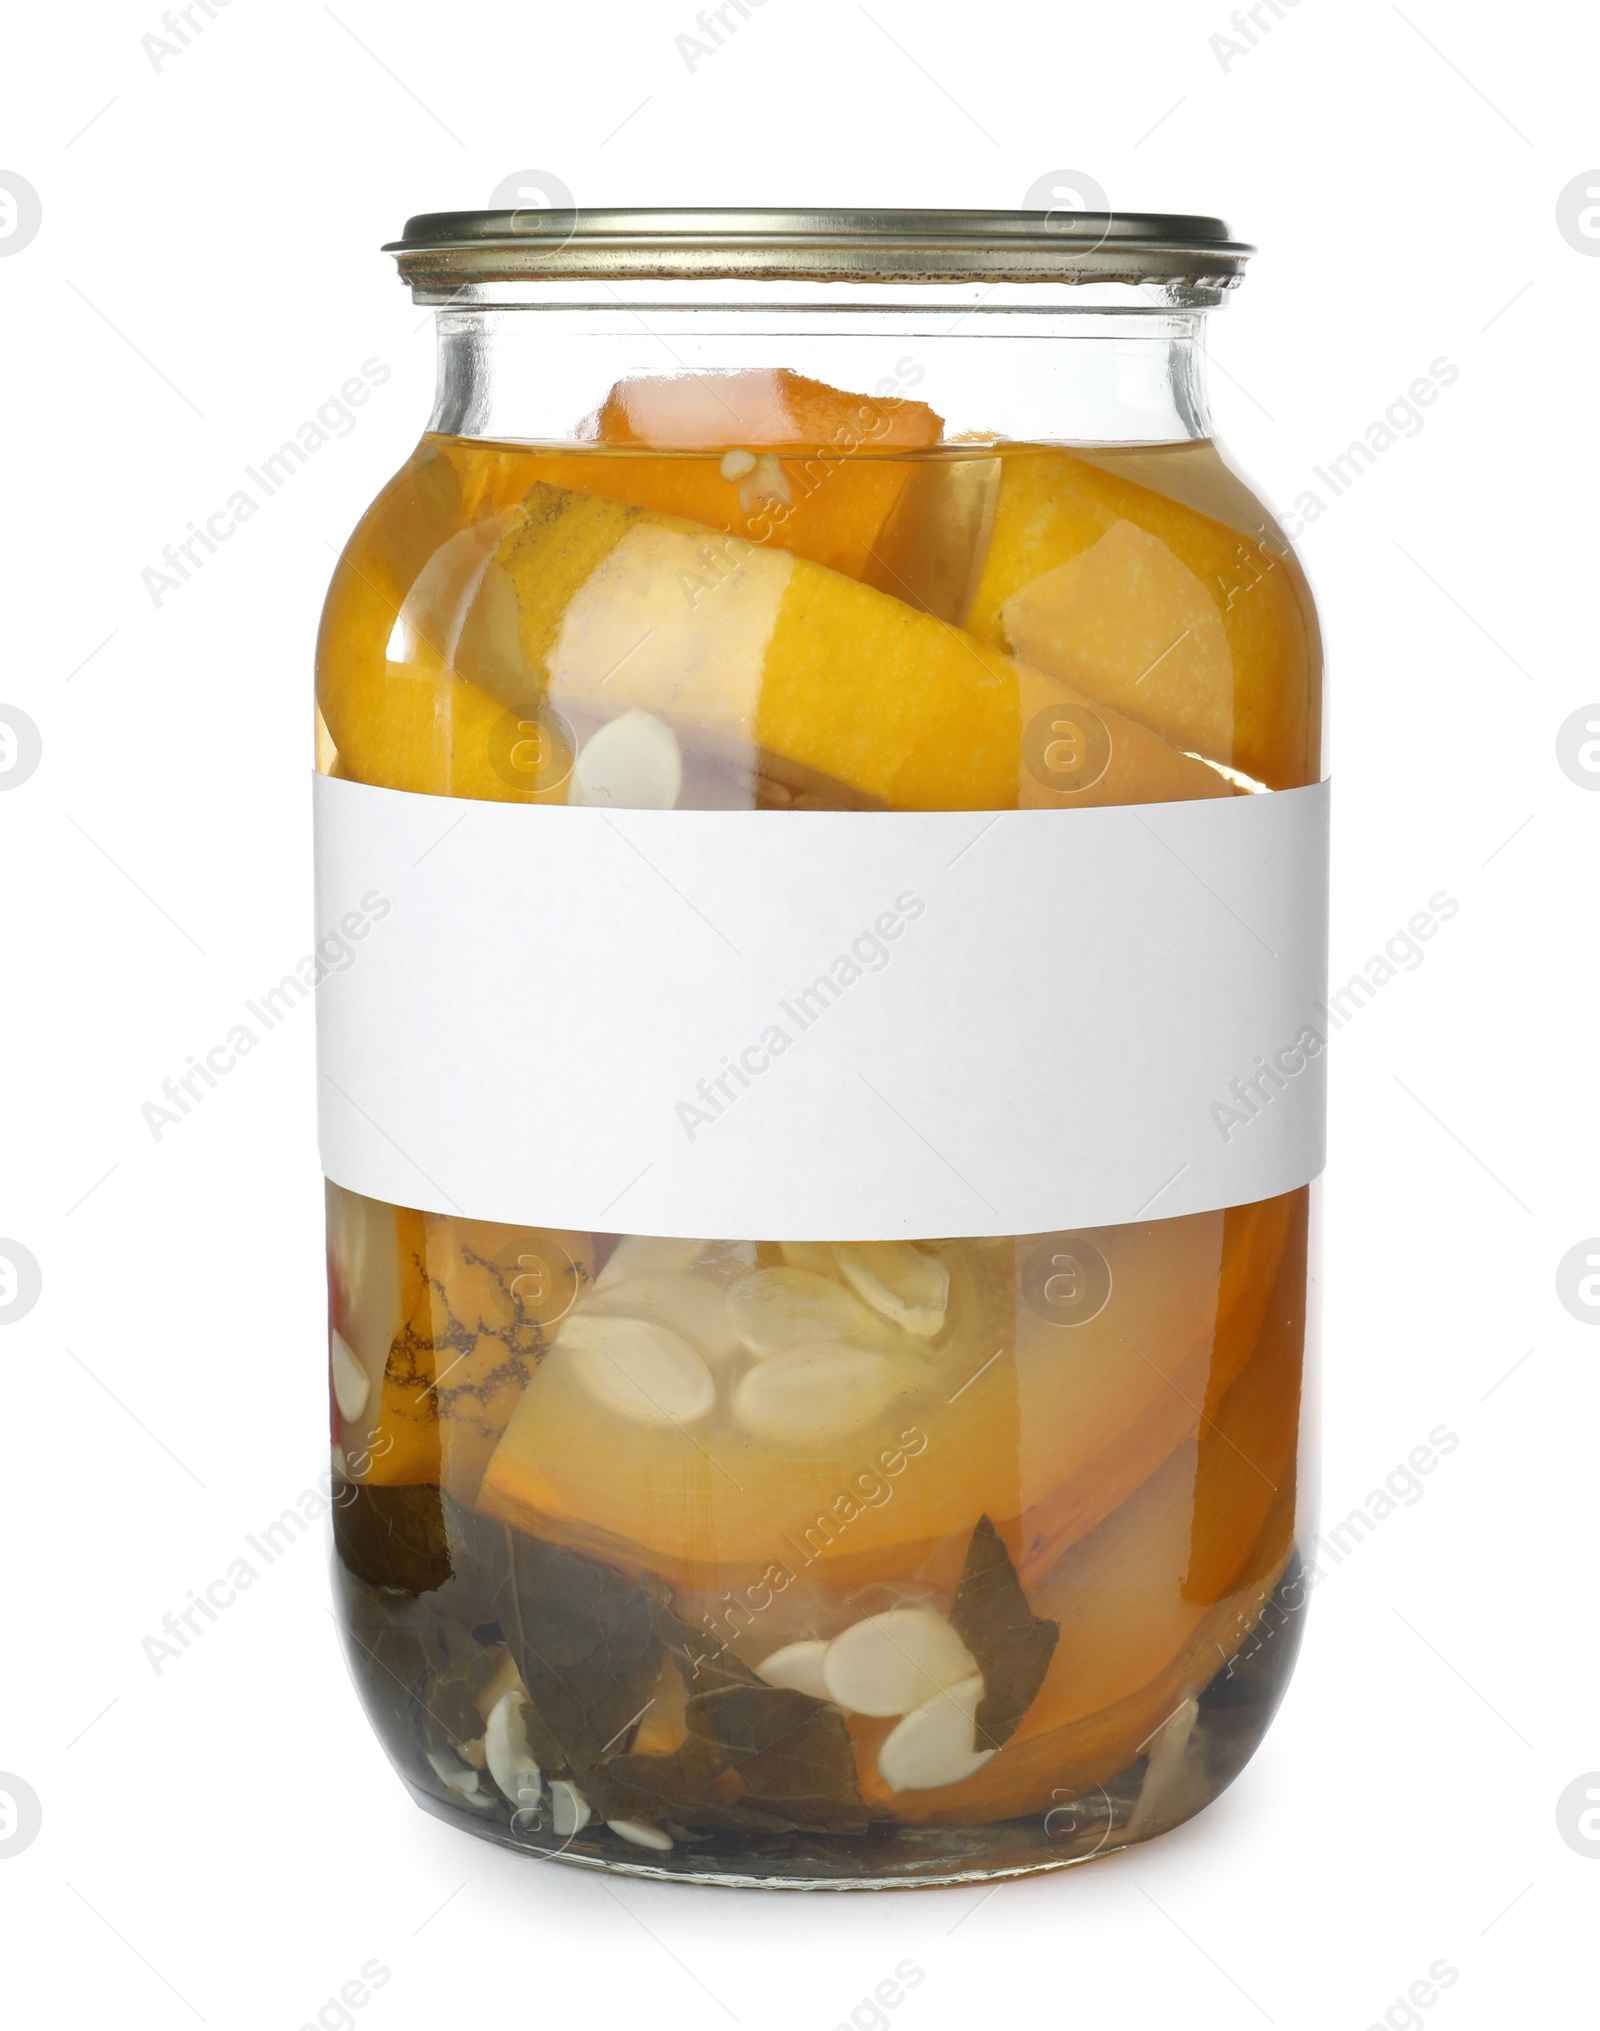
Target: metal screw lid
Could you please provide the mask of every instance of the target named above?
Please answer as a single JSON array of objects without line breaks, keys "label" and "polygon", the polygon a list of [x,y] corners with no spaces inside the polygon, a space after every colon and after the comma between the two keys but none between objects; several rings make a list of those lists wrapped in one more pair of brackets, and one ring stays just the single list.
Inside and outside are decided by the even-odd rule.
[{"label": "metal screw lid", "polygon": [[1104,212],[1038,211],[530,208],[417,215],[408,221],[403,238],[388,246],[405,281],[427,290],[515,280],[729,279],[875,283],[1054,282],[1178,283],[1219,290],[1235,286],[1254,247],[1232,240],[1223,221],[1208,217]]}]

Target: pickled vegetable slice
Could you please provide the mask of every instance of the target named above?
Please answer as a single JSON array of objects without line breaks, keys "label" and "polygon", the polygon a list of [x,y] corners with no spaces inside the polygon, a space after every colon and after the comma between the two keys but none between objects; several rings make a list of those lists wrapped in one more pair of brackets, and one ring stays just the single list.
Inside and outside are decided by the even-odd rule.
[{"label": "pickled vegetable slice", "polygon": [[[932,1503],[937,1537],[971,1523],[971,1497],[958,1476],[920,1477],[916,1463],[928,1446],[920,1414],[951,1396],[974,1366],[962,1339],[972,1329],[976,1302],[969,1273],[952,1265],[951,1328],[931,1346],[873,1316],[841,1279],[806,1273],[833,1291],[837,1308],[812,1294],[802,1316],[750,1305],[750,1276],[732,1282],[727,1311],[760,1345],[720,1368],[717,1411],[692,1430],[649,1430],[603,1414],[557,1362],[547,1362],[530,1384],[497,1449],[478,1499],[481,1506],[519,1527],[677,1584],[743,1587],[772,1562],[829,1569],[840,1559],[893,1570],[916,1560],[903,1541],[922,1532]],[[998,1447],[1004,1508],[1015,1514],[1015,1427]],[[987,1398],[987,1417],[1004,1429],[1004,1380]],[[775,1292],[793,1272],[771,1268]],[[856,1345],[838,1335],[840,1327],[861,1335]]]},{"label": "pickled vegetable slice", "polygon": [[[1038,1492],[1022,1518],[1022,1569],[1027,1582],[1110,1513],[1201,1423],[1209,1394],[1213,1403],[1243,1370],[1257,1343],[1294,1220],[1305,1200],[1302,1193],[1145,1228],[1090,1231],[1113,1268],[1121,1297],[1086,1326],[1065,1329],[1041,1324],[1025,1306],[1020,1312],[1017,1362],[1021,1395],[1021,1475],[1024,1488]],[[1191,1266],[1197,1248],[1208,1268]]]},{"label": "pickled vegetable slice", "polygon": [[966,809],[1063,802],[1029,761],[1028,738],[1056,712],[1068,732],[1097,717],[1108,737],[1098,776],[1066,795],[1082,804],[1157,801],[1231,794],[1224,778],[1147,731],[934,617],[807,560],[753,548],[676,518],[538,483],[507,530],[496,561],[517,586],[525,663],[557,702],[615,713],[634,707],[713,733],[738,737],[902,809]]},{"label": "pickled vegetable slice", "polygon": [[965,624],[982,642],[1011,649],[1063,681],[1150,727],[1181,749],[1193,748],[1276,789],[1314,779],[1316,644],[1299,574],[1285,541],[1269,527],[1252,534],[1066,450],[1007,448],[1002,458],[991,526]]},{"label": "pickled vegetable slice", "polygon": [[707,456],[565,452],[530,454],[525,469],[527,482],[541,481],[688,519],[734,539],[797,555],[859,579],[869,574],[875,544],[915,469],[910,461],[866,460],[820,451],[808,455],[767,453],[746,472],[733,460]]},{"label": "pickled vegetable slice", "polygon": [[317,702],[338,757],[337,775],[386,787],[499,800],[529,800],[529,785],[504,777],[492,765],[492,734],[506,707],[466,681],[484,660],[504,670],[493,579],[485,602],[484,527],[518,501],[527,486],[521,455],[473,443],[429,436],[375,501],[339,557],[322,615],[317,648]]},{"label": "pickled vegetable slice", "polygon": [[613,386],[597,415],[599,441],[674,450],[754,446],[805,449],[837,445],[841,451],[908,449],[936,444],[942,432],[942,419],[924,403],[902,397],[855,395],[787,369],[754,369],[643,376]]},{"label": "pickled vegetable slice", "polygon": [[[959,1824],[1047,1811],[1053,1803],[1104,1781],[1130,1764],[1176,1706],[1205,1687],[1259,1614],[1261,1587],[1237,1589],[1214,1604],[1183,1599],[1178,1584],[1187,1558],[1195,1445],[1181,1447],[1151,1481],[1028,1591],[1033,1611],[1060,1624],[1060,1637],[1043,1684],[1013,1737],[983,1771],[960,1783],[895,1797],[873,1771],[874,1738],[866,1724],[852,1721],[864,1796],[904,1820]],[[1285,1540],[1273,1548],[1279,1565],[1288,1548]]]},{"label": "pickled vegetable slice", "polygon": [[1160,540],[1126,519],[1118,519],[1093,544],[1019,589],[1000,608],[1006,642],[1014,653],[1152,725],[1179,746],[1231,762],[1234,748],[1234,678],[1232,653],[1220,611],[1202,580]]},{"label": "pickled vegetable slice", "polygon": [[[1265,1319],[1251,1359],[1235,1380],[1220,1369],[1208,1393],[1199,1438],[1190,1558],[1182,1585],[1186,1599],[1212,1603],[1243,1583],[1253,1547],[1270,1514],[1295,1479],[1305,1341],[1309,1198],[1302,1190],[1294,1199],[1276,1281],[1265,1309]],[[1262,1288],[1269,1281],[1266,1265],[1261,1266]]]},{"label": "pickled vegetable slice", "polygon": [[[870,1399],[884,1355],[858,1351],[865,1399],[825,1389],[815,1347],[802,1351],[808,1375],[779,1379],[819,1385],[815,1423],[788,1409],[752,1426],[740,1421],[738,1392],[782,1355],[755,1356],[744,1381],[725,1382],[724,1407],[691,1432],[623,1426],[547,1366],[530,1385],[486,1472],[480,1504],[523,1528],[678,1584],[716,1590],[747,1585],[775,1562],[848,1586],[922,1570],[931,1547],[971,1530],[974,1514],[987,1513],[1002,1530],[1016,1523],[1025,1586],[1127,1499],[1199,1426],[1208,1386],[1219,1393],[1241,1372],[1256,1342],[1288,1230],[1292,1200],[1087,1233],[1112,1268],[1115,1297],[1094,1320],[1074,1328],[1050,1326],[1017,1301],[1017,1275],[1033,1244],[969,1244],[940,1251],[952,1277],[947,1331],[931,1343],[906,1334],[896,1393],[876,1415]],[[834,1252],[812,1244],[803,1273],[823,1277]],[[878,1503],[858,1492],[866,1474],[894,1492]]]},{"label": "pickled vegetable slice", "polygon": [[586,1235],[524,1232],[507,1253],[506,1231],[491,1224],[395,1208],[403,1317],[387,1356],[372,1425],[350,1467],[357,1478],[378,1485],[439,1482],[463,1499],[470,1499],[547,1346],[548,1331],[592,1274],[592,1244]]},{"label": "pickled vegetable slice", "polygon": [[1076,1784],[1088,1789],[1128,1765],[1181,1700],[1197,1695],[1249,1632],[1288,1555],[1295,1514],[1297,1421],[1304,1331],[1305,1196],[1301,1193],[1260,1342],[1242,1373],[1209,1404],[1205,1422],[1148,1483],[1029,1587],[1033,1609],[1060,1621],[1062,1638],[1038,1696],[1024,1715],[1015,1740],[980,1784],[897,1807],[902,1816],[954,1820],[1040,1809]]},{"label": "pickled vegetable slice", "polygon": [[[338,753],[338,775],[392,789],[500,801],[565,801],[569,756],[547,755],[544,768],[524,771],[504,766],[519,735],[507,729],[507,699],[521,705],[532,688],[522,677],[512,598],[510,641],[503,632],[509,588],[492,561],[505,521],[493,516],[438,543],[409,585],[401,586],[392,560],[376,557],[358,530],[333,578],[319,637],[317,691],[319,711]],[[558,742],[560,735],[530,719],[524,737]],[[498,685],[504,699],[467,680],[462,669]]]},{"label": "pickled vegetable slice", "polygon": [[1003,462],[990,451],[956,454],[952,448],[935,459],[918,460],[873,549],[863,580],[915,607],[961,626],[971,607],[988,541]]},{"label": "pickled vegetable slice", "polygon": [[785,370],[634,378],[614,386],[597,416],[599,445],[632,448],[632,456],[582,451],[534,453],[526,457],[524,485],[541,480],[680,516],[861,578],[870,570],[875,545],[917,469],[915,461],[882,454],[920,451],[939,442],[942,420],[923,403],[851,393]]}]

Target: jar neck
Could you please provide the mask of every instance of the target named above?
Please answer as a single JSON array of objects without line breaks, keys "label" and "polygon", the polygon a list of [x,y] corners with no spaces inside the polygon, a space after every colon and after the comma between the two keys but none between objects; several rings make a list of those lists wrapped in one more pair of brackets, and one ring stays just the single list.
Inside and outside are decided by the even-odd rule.
[{"label": "jar neck", "polygon": [[881,401],[908,397],[929,405],[943,418],[945,442],[1058,442],[1079,445],[1144,445],[1190,441],[1211,435],[1204,377],[1203,310],[1061,306],[1059,296],[1041,307],[924,299],[911,304],[691,304],[627,299],[617,290],[613,302],[478,303],[437,309],[438,380],[431,430],[466,437],[547,444],[581,443],[593,438],[595,410],[612,386],[627,379],[783,369]]}]

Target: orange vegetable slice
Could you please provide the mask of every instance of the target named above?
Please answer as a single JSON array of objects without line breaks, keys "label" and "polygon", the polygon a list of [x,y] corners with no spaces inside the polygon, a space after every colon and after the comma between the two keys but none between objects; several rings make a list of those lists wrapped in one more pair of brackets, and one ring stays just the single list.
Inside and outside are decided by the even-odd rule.
[{"label": "orange vegetable slice", "polygon": [[501,578],[487,569],[508,509],[526,488],[517,458],[441,439],[427,439],[369,510],[339,558],[323,610],[318,638],[316,691],[321,722],[336,754],[330,772],[342,778],[407,791],[509,801],[545,801],[565,794],[540,788],[546,780],[564,781],[566,757],[550,752],[542,769],[523,769],[508,760],[519,741],[553,740],[549,727],[520,728],[504,704],[468,679],[495,669],[504,689],[516,691],[519,667],[514,608]]},{"label": "orange vegetable slice", "polygon": [[869,575],[874,547],[913,470],[909,461],[849,456],[820,449],[807,453],[768,453],[750,467],[727,471],[717,454],[626,454],[609,450],[533,453],[526,460],[526,483],[541,481],[684,518],[742,540],[806,558],[857,579]]},{"label": "orange vegetable slice", "polygon": [[672,516],[538,483],[510,523],[496,560],[517,588],[525,663],[558,705],[614,714],[634,707],[665,715],[683,726],[753,744],[895,808],[941,810],[1160,801],[1232,794],[1222,776],[1121,715],[1105,709],[930,614],[805,559],[756,548]]},{"label": "orange vegetable slice", "polygon": [[[1198,506],[1099,466],[1091,456],[1063,450],[1004,448],[988,537],[964,625],[984,642],[1011,650],[1090,697],[1147,725],[1180,749],[1197,751],[1275,789],[1316,779],[1320,645],[1302,573],[1263,509],[1255,531],[1233,525],[1255,505],[1243,488]],[[1152,475],[1182,488],[1181,446],[1150,454]]]},{"label": "orange vegetable slice", "polygon": [[[1062,1329],[1034,1324],[1025,1309],[1017,1362],[1031,1384],[1024,1402],[1022,1485],[1040,1492],[1022,1517],[1019,1568],[1026,1585],[1115,1509],[1182,1442],[1200,1428],[1252,1360],[1290,1235],[1296,1194],[1215,1214],[1192,1217],[1196,1226],[1222,1232],[1217,1276],[1187,1286],[1167,1265],[1138,1261],[1118,1228],[1093,1236],[1126,1283],[1135,1274],[1147,1280],[1135,1303],[1108,1312],[1085,1328]],[[1087,1341],[1075,1357],[1057,1350],[1104,1324],[1103,1338]],[[1214,1440],[1202,1437],[1203,1458],[1210,1462]],[[1191,1335],[1176,1358],[1165,1351]],[[1198,1326],[1192,1313],[1198,1301],[1206,1307]],[[1062,1372],[1066,1360],[1076,1360],[1076,1375]]]},{"label": "orange vegetable slice", "polygon": [[595,419],[599,450],[539,452],[526,457],[524,486],[540,480],[682,517],[861,578],[916,465],[904,456],[939,443],[943,420],[920,402],[850,393],[785,369],[637,377],[613,386]]},{"label": "orange vegetable slice", "polygon": [[[1020,1573],[1027,1588],[1136,1491],[1197,1428],[1209,1380],[1220,1390],[1241,1371],[1257,1335],[1288,1218],[1284,1200],[1231,1211],[1094,1231],[1087,1237],[1110,1263],[1116,1297],[1093,1321],[1071,1329],[1050,1328],[1016,1306],[1016,1249],[1010,1244],[968,1244],[944,1252],[954,1271],[948,1335],[935,1344],[925,1380],[852,1438],[800,1451],[759,1446],[716,1420],[689,1432],[646,1428],[609,1415],[557,1367],[535,1378],[489,1465],[478,1506],[534,1534],[714,1598],[725,1589],[742,1596],[772,1568],[845,1587],[914,1574],[930,1584],[941,1547],[958,1561],[977,1514],[1018,1530]],[[767,1616],[751,1640],[776,1648],[782,1616]],[[862,1475],[877,1477],[876,1501],[861,1493]]]},{"label": "orange vegetable slice", "polygon": [[1304,1188],[1285,1202],[1289,1215],[1277,1278],[1263,1274],[1261,1288],[1272,1285],[1256,1350],[1236,1380],[1215,1376],[1200,1430],[1190,1557],[1182,1586],[1186,1599],[1212,1603],[1242,1583],[1252,1547],[1280,1496],[1294,1485],[1305,1339],[1309,1190]]},{"label": "orange vegetable slice", "polygon": [[[1179,1702],[1198,1693],[1248,1634],[1283,1567],[1295,1528],[1301,1370],[1303,1356],[1306,1193],[1288,1199],[1289,1228],[1265,1326],[1250,1360],[1211,1396],[1201,1425],[1131,1497],[1028,1586],[1030,1608],[1060,1624],[1061,1634],[1043,1685],[1013,1738],[984,1770],[957,1787],[895,1797],[893,1808],[901,1819],[954,1820],[1047,1810],[1053,1800],[1103,1782],[1131,1762]],[[863,1787],[876,1786],[870,1734],[859,1730]]]},{"label": "orange vegetable slice", "polygon": [[360,1477],[379,1485],[438,1483],[463,1502],[476,1495],[483,1471],[537,1366],[548,1328],[593,1274],[590,1237],[556,1231],[513,1231],[485,1222],[394,1208],[398,1232],[403,1320],[389,1351],[373,1426],[354,1468]]},{"label": "orange vegetable slice", "polygon": [[859,450],[904,450],[938,443],[943,421],[928,405],[898,396],[853,394],[787,369],[754,369],[637,377],[615,384],[598,412],[597,435],[601,443],[678,450],[734,447],[811,449],[836,445],[847,456]]},{"label": "orange vegetable slice", "polygon": [[1184,1700],[1196,1697],[1250,1636],[1285,1568],[1295,1527],[1292,1485],[1279,1497],[1254,1547],[1247,1578],[1213,1604],[1186,1601],[1179,1592],[1195,1461],[1192,1445],[1180,1452],[1140,1494],[1068,1555],[1055,1584],[1029,1597],[1031,1606],[1061,1623],[1061,1634],[1044,1687],[1015,1735],[979,1773],[953,1786],[890,1795],[875,1772],[876,1731],[852,1721],[862,1795],[906,1823],[965,1824],[1044,1813],[1108,1781],[1131,1764]]}]

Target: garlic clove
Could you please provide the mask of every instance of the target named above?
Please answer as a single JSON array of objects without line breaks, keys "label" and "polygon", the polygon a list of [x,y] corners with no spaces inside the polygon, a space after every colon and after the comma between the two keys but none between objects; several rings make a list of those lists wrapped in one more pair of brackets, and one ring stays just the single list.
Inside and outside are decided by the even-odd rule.
[{"label": "garlic clove", "polygon": [[567,1780],[555,1779],[550,1784],[553,1833],[559,1838],[568,1838],[583,1830],[592,1817],[591,1807],[576,1785]]},{"label": "garlic clove", "polygon": [[581,749],[572,770],[567,799],[569,804],[634,809],[672,809],[682,788],[682,756],[676,736],[665,722],[635,707],[602,726]]},{"label": "garlic clove", "polygon": [[756,1362],[739,1380],[733,1395],[734,1415],[752,1437],[781,1444],[805,1446],[845,1437],[869,1425],[905,1387],[906,1376],[901,1366],[883,1355],[848,1346],[831,1344],[792,1347]]},{"label": "garlic clove", "polygon": [[1203,1743],[1195,1744],[1194,1735],[1200,1707],[1192,1696],[1180,1705],[1145,1744],[1146,1767],[1139,1794],[1127,1823],[1128,1835],[1141,1834],[1179,1822],[1202,1804],[1205,1781]]},{"label": "garlic clove", "polygon": [[977,1772],[998,1752],[993,1748],[974,1748],[976,1712],[985,1692],[982,1677],[976,1674],[941,1692],[906,1715],[885,1739],[878,1753],[878,1773],[891,1791],[930,1789],[958,1783]]},{"label": "garlic clove", "polygon": [[873,1309],[918,1337],[932,1338],[943,1326],[948,1307],[950,1275],[945,1264],[936,1256],[908,1242],[838,1243],[834,1252],[840,1269],[857,1294]]},{"label": "garlic clove", "polygon": [[646,1274],[663,1273],[690,1268],[701,1260],[710,1245],[703,1241],[665,1237],[627,1235],[621,1238],[597,1276],[594,1286],[596,1290]]},{"label": "garlic clove", "polygon": [[648,1319],[604,1314],[585,1309],[567,1314],[559,1329],[554,1346],[572,1361],[585,1388],[602,1406],[631,1422],[663,1428],[697,1423],[709,1414],[715,1403],[716,1387],[710,1370],[688,1341],[665,1326]]},{"label": "garlic clove", "polygon": [[503,1694],[487,1716],[484,1740],[485,1758],[492,1780],[510,1803],[521,1808],[537,1804],[542,1791],[542,1776],[529,1744],[526,1727],[527,1702],[521,1691],[514,1689]]},{"label": "garlic clove", "polygon": [[788,506],[793,501],[793,490],[780,458],[775,453],[765,452],[747,468],[739,493],[740,508],[748,516],[764,503],[773,502]]},{"label": "garlic clove", "polygon": [[369,1378],[341,1333],[335,1330],[331,1333],[331,1370],[333,1394],[342,1419],[349,1424],[359,1419],[369,1399],[371,1386]]},{"label": "garlic clove", "polygon": [[638,1847],[663,1852],[671,1849],[674,1845],[672,1837],[660,1829],[645,1823],[626,1819],[613,1819],[605,1822],[608,1828],[625,1840]]},{"label": "garlic clove", "polygon": [[756,1267],[757,1245],[751,1241],[718,1240],[702,1244],[703,1253],[694,1265],[698,1274],[724,1284],[735,1281]]},{"label": "garlic clove", "polygon": [[817,1699],[830,1699],[823,1680],[822,1661],[829,1644],[819,1639],[806,1639],[789,1644],[775,1652],[756,1668],[758,1675],[770,1685],[801,1692]]},{"label": "garlic clove", "polygon": [[739,1351],[741,1341],[729,1312],[728,1296],[724,1287],[705,1275],[682,1273],[648,1273],[596,1290],[580,1303],[579,1310],[594,1315],[621,1315],[653,1321],[680,1335],[707,1361],[722,1362]]},{"label": "garlic clove", "polygon": [[492,1801],[482,1789],[477,1771],[463,1766],[446,1750],[434,1750],[427,1753],[427,1762],[445,1786],[464,1803],[476,1810],[488,1810]]},{"label": "garlic clove", "polygon": [[883,1328],[859,1298],[834,1279],[808,1269],[784,1266],[757,1270],[734,1283],[728,1294],[727,1307],[735,1331],[746,1348],[758,1359],[800,1344],[836,1342],[869,1345],[883,1336]]},{"label": "garlic clove", "polygon": [[929,1607],[909,1607],[870,1616],[846,1629],[828,1645],[821,1667],[826,1696],[849,1711],[879,1717],[908,1714],[948,1688],[966,1681],[978,1670],[976,1662],[947,1618]]}]

